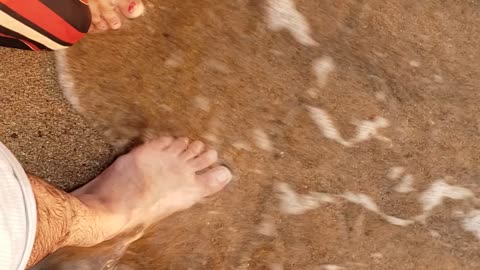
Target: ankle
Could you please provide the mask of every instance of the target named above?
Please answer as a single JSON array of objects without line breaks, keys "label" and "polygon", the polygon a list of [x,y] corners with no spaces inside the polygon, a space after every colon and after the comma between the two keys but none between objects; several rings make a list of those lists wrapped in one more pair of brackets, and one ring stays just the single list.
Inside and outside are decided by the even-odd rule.
[{"label": "ankle", "polygon": [[69,241],[74,243],[77,246],[93,246],[113,238],[121,233],[128,221],[127,217],[115,211],[105,202],[93,195],[80,195],[75,198],[77,202],[73,207],[76,213],[74,216],[72,224],[72,230],[76,231],[78,235],[84,235],[81,240],[75,237],[71,237]]},{"label": "ankle", "polygon": [[104,240],[103,236],[98,234],[96,228],[96,214],[90,208],[75,197],[56,188],[44,181],[34,176],[29,176],[30,182],[34,191],[37,207],[37,230],[35,242],[31,256],[28,265],[31,266],[47,255],[52,253],[61,248],[67,246],[92,246]]},{"label": "ankle", "polygon": [[68,229],[67,233],[61,243],[61,247],[71,246],[78,247],[88,247],[96,245],[104,241],[103,233],[98,229],[99,225],[97,214],[91,207],[84,203],[79,199],[73,196],[70,196],[67,209],[65,213]]}]

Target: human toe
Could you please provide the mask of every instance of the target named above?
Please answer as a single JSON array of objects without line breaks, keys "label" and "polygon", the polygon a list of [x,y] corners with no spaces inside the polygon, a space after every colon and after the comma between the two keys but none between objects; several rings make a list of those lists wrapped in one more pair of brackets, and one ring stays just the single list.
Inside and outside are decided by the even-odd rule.
[{"label": "human toe", "polygon": [[196,179],[198,183],[202,188],[203,197],[206,197],[212,195],[217,192],[221,190],[230,182],[232,178],[232,174],[230,170],[223,166],[217,166],[207,170],[198,175],[197,175]]},{"label": "human toe", "polygon": [[174,140],[170,146],[168,147],[168,151],[174,154],[179,155],[183,152],[185,151],[189,144],[189,139],[185,137],[181,137]]},{"label": "human toe", "polygon": [[195,171],[200,171],[205,169],[213,165],[218,159],[218,155],[217,151],[211,149],[204,152],[197,157],[189,161],[191,165]]},{"label": "human toe", "polygon": [[181,157],[185,160],[189,160],[194,158],[198,156],[203,152],[205,148],[205,144],[203,142],[199,141],[194,141],[194,142],[190,144],[186,150],[181,154]]},{"label": "human toe", "polygon": [[111,29],[116,30],[120,28],[122,24],[121,20],[118,14],[118,13],[113,10],[110,10],[103,13],[102,16],[104,20],[108,25]]},{"label": "human toe", "polygon": [[136,18],[143,14],[145,9],[145,7],[142,1],[140,0],[119,0],[118,6],[122,14],[126,17],[131,19]]}]

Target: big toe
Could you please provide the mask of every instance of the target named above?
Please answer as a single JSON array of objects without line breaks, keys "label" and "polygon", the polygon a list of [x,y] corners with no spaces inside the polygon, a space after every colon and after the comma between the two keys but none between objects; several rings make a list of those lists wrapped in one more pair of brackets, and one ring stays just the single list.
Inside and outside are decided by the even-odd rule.
[{"label": "big toe", "polygon": [[136,18],[143,14],[145,10],[145,6],[141,0],[121,0],[118,2],[118,6],[120,10],[124,16],[131,19]]},{"label": "big toe", "polygon": [[202,173],[196,176],[196,179],[202,188],[203,192],[203,197],[206,197],[218,192],[221,190],[231,181],[232,177],[231,171],[227,168],[223,166],[219,166],[209,169]]}]

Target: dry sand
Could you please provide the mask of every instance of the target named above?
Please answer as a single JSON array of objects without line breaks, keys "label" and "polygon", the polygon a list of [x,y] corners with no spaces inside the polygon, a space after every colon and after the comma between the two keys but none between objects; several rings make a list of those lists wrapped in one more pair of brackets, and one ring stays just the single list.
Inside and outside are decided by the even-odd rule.
[{"label": "dry sand", "polygon": [[36,53],[0,48],[0,55],[2,63],[0,67],[0,139],[17,157],[28,172],[42,177],[62,188],[69,190],[89,180],[104,168],[111,158],[113,152],[109,146],[71,107],[64,98],[56,80],[55,68],[53,60],[53,53]]}]

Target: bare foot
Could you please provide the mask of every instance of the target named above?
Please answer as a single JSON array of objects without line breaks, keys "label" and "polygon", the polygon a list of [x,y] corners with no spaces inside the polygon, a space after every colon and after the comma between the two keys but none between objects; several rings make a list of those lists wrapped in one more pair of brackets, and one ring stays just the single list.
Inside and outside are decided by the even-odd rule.
[{"label": "bare foot", "polygon": [[92,17],[92,24],[89,31],[92,32],[100,32],[111,29],[115,30],[120,28],[122,25],[122,16],[132,19],[137,17],[143,14],[145,8],[143,2],[140,0],[89,0],[89,6]]},{"label": "bare foot", "polygon": [[103,231],[103,240],[110,239],[121,233],[138,225],[148,225],[175,212],[189,208],[202,198],[213,194],[221,190],[232,178],[231,172],[225,167],[213,164],[217,161],[217,152],[213,150],[205,150],[205,145],[198,141],[189,144],[188,139],[184,138],[175,139],[168,137],[163,137],[140,146],[118,159],[107,169],[93,181],[72,193],[86,205],[97,212],[99,218],[98,223]]}]

